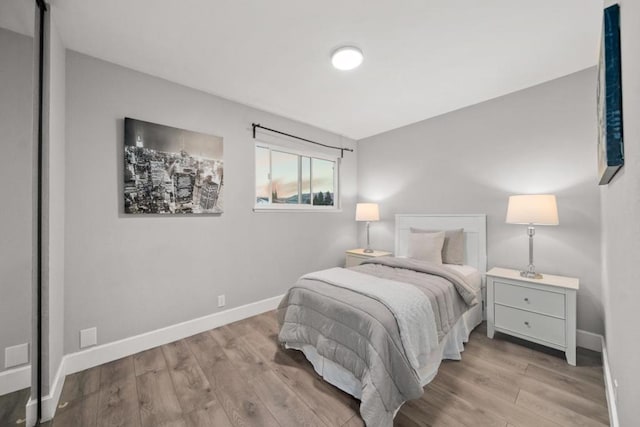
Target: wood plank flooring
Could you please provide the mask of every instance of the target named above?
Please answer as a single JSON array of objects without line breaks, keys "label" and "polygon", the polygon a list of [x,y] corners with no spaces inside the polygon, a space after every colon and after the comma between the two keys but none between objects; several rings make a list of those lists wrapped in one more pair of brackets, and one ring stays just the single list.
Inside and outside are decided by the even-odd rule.
[{"label": "wood plank flooring", "polygon": [[26,405],[28,401],[30,393],[30,388],[20,390],[0,396],[0,426],[3,427],[6,425],[15,425],[20,420],[24,421],[26,417]]},{"label": "wood plank flooring", "polygon": [[[359,401],[323,381],[300,352],[281,349],[276,342],[277,328],[275,313],[270,312],[68,376],[65,381],[59,408],[51,427],[95,427],[135,426],[145,427],[306,426],[364,426],[358,414]],[[485,326],[481,325],[473,333],[460,361],[444,361],[434,381],[428,385],[422,398],[403,405],[395,420],[395,426],[608,426],[608,416],[599,354],[579,349],[577,367],[568,366],[561,353],[501,335],[492,340],[487,338]]]}]

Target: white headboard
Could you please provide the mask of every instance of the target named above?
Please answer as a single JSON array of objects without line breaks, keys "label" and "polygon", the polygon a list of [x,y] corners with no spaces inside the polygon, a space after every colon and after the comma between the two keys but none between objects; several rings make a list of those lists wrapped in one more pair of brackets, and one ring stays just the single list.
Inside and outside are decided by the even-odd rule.
[{"label": "white headboard", "polygon": [[486,214],[396,214],[395,219],[395,256],[407,256],[408,238],[410,227],[433,230],[444,230],[462,228],[464,229],[465,242],[465,264],[470,265],[476,268],[482,273],[486,272],[487,262],[486,239]]}]

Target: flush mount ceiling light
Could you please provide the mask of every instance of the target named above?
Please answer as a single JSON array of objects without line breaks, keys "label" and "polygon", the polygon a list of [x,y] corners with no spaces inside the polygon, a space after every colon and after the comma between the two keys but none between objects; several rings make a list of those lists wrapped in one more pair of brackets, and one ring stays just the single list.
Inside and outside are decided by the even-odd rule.
[{"label": "flush mount ceiling light", "polygon": [[339,48],[332,53],[331,58],[332,65],[337,69],[342,70],[351,70],[356,68],[362,63],[363,59],[363,54],[361,50],[356,47],[352,46],[345,46]]}]

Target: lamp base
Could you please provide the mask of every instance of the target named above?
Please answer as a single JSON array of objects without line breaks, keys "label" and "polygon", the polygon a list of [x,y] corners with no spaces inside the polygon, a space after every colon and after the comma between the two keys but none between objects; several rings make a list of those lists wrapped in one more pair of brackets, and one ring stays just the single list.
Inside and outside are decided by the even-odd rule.
[{"label": "lamp base", "polygon": [[363,253],[373,253],[374,251],[373,249],[367,248],[363,250]]},{"label": "lamp base", "polygon": [[521,278],[522,277],[533,279],[541,279],[543,278],[542,274],[530,271],[521,271],[520,274]]}]

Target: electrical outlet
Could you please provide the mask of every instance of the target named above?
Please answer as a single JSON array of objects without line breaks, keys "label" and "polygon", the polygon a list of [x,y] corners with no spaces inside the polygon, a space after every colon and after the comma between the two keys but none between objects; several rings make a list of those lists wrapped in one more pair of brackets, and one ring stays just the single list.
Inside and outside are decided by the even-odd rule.
[{"label": "electrical outlet", "polygon": [[617,379],[614,379],[613,381],[613,385],[614,401],[616,401],[617,403],[618,391],[618,383]]},{"label": "electrical outlet", "polygon": [[85,329],[80,331],[80,348],[83,348],[96,345],[97,343],[97,327]]},{"label": "electrical outlet", "polygon": [[226,305],[226,301],[224,293],[223,295],[218,295],[218,307],[224,307]]},{"label": "electrical outlet", "polygon": [[20,365],[25,364],[29,362],[29,344],[27,343],[18,345],[5,348],[5,368],[9,368]]}]

